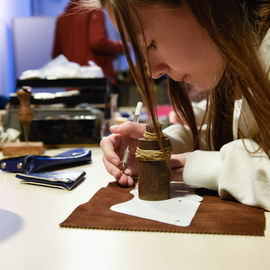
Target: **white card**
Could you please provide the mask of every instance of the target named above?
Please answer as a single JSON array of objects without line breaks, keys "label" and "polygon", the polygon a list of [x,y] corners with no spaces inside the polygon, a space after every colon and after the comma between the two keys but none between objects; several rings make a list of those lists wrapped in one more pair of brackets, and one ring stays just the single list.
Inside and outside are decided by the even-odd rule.
[{"label": "white card", "polygon": [[134,195],[132,199],[126,202],[111,206],[111,210],[125,214],[131,215],[139,217],[153,220],[161,222],[184,227],[189,226],[198,209],[203,198],[193,192],[195,188],[188,186],[182,183],[173,182],[171,185],[171,198],[167,200],[155,201],[150,201],[142,200],[138,198],[138,190],[136,189],[132,190],[130,193]]}]

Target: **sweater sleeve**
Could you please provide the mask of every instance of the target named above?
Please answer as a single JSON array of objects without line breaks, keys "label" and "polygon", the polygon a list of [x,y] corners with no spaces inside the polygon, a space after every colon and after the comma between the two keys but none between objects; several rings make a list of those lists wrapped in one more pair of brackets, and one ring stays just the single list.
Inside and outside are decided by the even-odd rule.
[{"label": "sweater sleeve", "polygon": [[233,198],[242,203],[248,205],[262,208],[270,211],[270,161],[267,155],[261,150],[254,153],[258,146],[255,142],[248,139],[243,140],[236,140],[225,145],[218,151],[204,151],[198,150],[191,153],[187,159],[184,169],[183,175],[183,179],[186,184],[198,186],[217,191],[221,198],[225,199],[229,198]]},{"label": "sweater sleeve", "polygon": [[[176,154],[193,151],[193,140],[191,131],[187,126],[183,126],[179,124],[174,124],[164,129],[163,132],[166,136],[168,136],[171,142],[173,150],[172,154]],[[200,125],[204,116],[206,107],[206,101],[204,100],[200,102],[191,104],[193,105],[193,107],[194,113],[197,124]],[[201,133],[200,148],[202,149],[206,149],[206,142],[204,138],[204,135],[206,131],[206,124],[203,124],[201,129]]]},{"label": "sweater sleeve", "polygon": [[177,154],[192,151],[193,147],[192,146],[192,137],[190,129],[184,127],[179,124],[174,124],[164,129],[163,132],[170,140],[171,144],[172,144],[173,154]]}]

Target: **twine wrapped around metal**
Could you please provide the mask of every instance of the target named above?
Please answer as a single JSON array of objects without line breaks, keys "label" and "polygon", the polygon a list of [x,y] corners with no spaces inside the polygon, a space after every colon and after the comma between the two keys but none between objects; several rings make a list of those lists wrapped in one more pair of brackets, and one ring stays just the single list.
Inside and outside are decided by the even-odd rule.
[{"label": "twine wrapped around metal", "polygon": [[153,127],[148,125],[144,134],[144,138],[139,139],[138,146],[136,150],[135,156],[137,160],[138,164],[138,180],[139,198],[146,200],[160,200],[169,199],[170,195],[170,170],[168,165],[171,154],[172,149],[171,144],[168,138],[163,135],[162,140],[162,146],[161,148],[153,128]]}]

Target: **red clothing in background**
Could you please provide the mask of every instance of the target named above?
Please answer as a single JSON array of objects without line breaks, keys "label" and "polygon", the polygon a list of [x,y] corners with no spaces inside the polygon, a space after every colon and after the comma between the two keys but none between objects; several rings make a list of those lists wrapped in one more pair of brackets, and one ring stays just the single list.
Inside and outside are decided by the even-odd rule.
[{"label": "red clothing in background", "polygon": [[59,16],[57,20],[56,27],[54,45],[52,55],[53,59],[62,53],[69,61],[75,62],[81,65],[88,65],[88,61],[91,60],[101,67],[105,76],[112,79],[112,83],[116,83],[116,75],[113,68],[113,59],[120,53],[122,53],[122,43],[119,41],[115,41],[108,39],[108,38],[105,26],[105,18],[103,10],[93,10],[87,11],[83,10],[81,11],[75,6],[74,1],[68,5],[64,13]]}]

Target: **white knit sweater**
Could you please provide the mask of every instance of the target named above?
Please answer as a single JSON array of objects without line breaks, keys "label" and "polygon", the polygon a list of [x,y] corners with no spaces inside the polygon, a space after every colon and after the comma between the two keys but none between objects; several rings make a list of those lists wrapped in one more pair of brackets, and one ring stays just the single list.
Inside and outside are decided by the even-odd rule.
[{"label": "white knit sweater", "polygon": [[[249,127],[253,126],[253,118],[246,102],[241,100],[235,102],[233,129],[234,140],[226,144],[218,151],[205,151],[205,142],[201,141],[202,146],[201,150],[197,150],[191,153],[188,157],[184,168],[183,179],[186,184],[202,187],[217,191],[222,199],[233,198],[244,204],[261,208],[270,211],[270,161],[267,155],[262,151],[255,154],[251,154],[258,146],[255,142],[249,139],[242,140],[238,138],[238,129],[245,135]],[[170,138],[173,148],[173,153],[180,153],[192,151],[191,131],[185,132],[184,128],[179,125],[172,125],[163,131]],[[269,31],[260,50],[264,56],[264,62],[269,66],[270,52],[270,31]],[[194,109],[198,122],[204,113],[205,104],[202,102],[195,107]],[[203,125],[203,132],[207,128]],[[247,124],[246,118],[249,120]],[[251,151],[249,153],[246,148]]]}]

